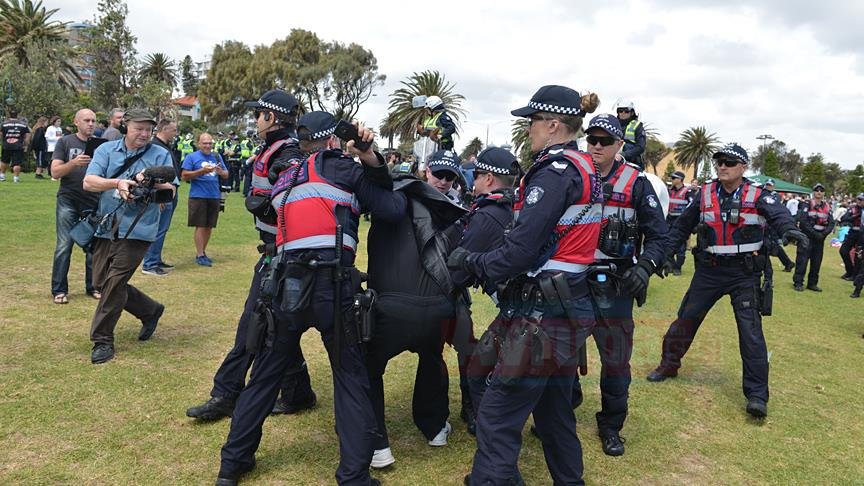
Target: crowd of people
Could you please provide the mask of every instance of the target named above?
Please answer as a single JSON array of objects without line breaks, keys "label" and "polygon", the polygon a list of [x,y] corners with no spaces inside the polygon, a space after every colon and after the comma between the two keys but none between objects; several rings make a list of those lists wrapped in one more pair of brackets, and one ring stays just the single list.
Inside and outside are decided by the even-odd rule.
[{"label": "crowd of people", "polygon": [[[149,276],[167,276],[174,267],[161,256],[182,180],[190,183],[187,224],[194,229],[195,263],[209,268],[215,262],[205,253],[227,193],[245,181],[246,209],[252,213],[260,242],[247,299],[238,320],[235,341],[214,376],[210,399],[185,411],[198,421],[232,417],[215,484],[232,485],[253,468],[267,416],[309,410],[318,404],[299,338],[313,326],[320,334],[330,362],[340,459],[335,475],[338,484],[379,484],[369,473],[397,462],[387,430],[384,376],[388,361],[406,351],[419,355],[411,407],[414,424],[431,447],[446,447],[450,433],[449,375],[443,354],[446,344],[455,348],[459,370],[460,416],[478,446],[465,484],[524,484],[518,466],[522,432],[531,415],[554,484],[583,484],[583,464],[574,411],[583,401],[578,369],[584,365],[585,341],[592,335],[600,357],[601,410],[595,415],[603,452],[616,457],[626,453],[621,433],[628,417],[635,307],[645,306],[651,277],[681,276],[691,234],[697,235],[691,250],[695,271],[676,317],[663,338],[659,365],[646,379],[657,383],[678,376],[682,361],[708,312],[721,297],[729,294],[739,333],[745,412],[756,419],[767,417],[769,394],[768,354],[760,319],[771,314],[773,274],[770,256],[779,258],[798,292],[807,289],[817,292],[824,242],[837,221],[849,227],[840,250],[856,298],[864,285],[861,220],[864,194],[839,204],[847,209],[837,216],[819,183],[806,201],[773,192],[773,180],[759,186],[743,176],[750,165],[749,153],[737,144],[727,144],[713,154],[716,179],[685,186],[685,174],[675,171],[667,187],[657,188],[641,166],[646,134],[632,102],[619,100],[615,113],[593,115],[600,102],[598,95],[549,84],[511,115],[526,118],[533,161],[525,172],[509,149],[490,146],[463,163],[453,150],[455,127],[439,97],[428,96],[417,132],[434,146],[411,155],[377,152],[374,133],[358,122],[339,132],[340,121],[322,110],[301,114],[298,99],[283,90],[270,90],[248,104],[257,129],[246,137],[179,136],[176,120],[157,120],[143,109],[113,110],[103,131],[97,135],[96,113],[84,107],[74,115],[75,132],[63,135],[59,120],[40,118],[33,130],[13,112],[3,124],[3,168],[11,165],[17,183],[25,149],[34,150],[38,172],[58,180],[55,253],[51,289],[55,304],[67,304],[69,260],[76,242],[85,249],[85,290],[98,301],[91,324],[92,364],[114,359],[114,329],[124,309],[142,322],[138,340],[150,340],[166,307],[129,283],[139,267]],[[479,289],[498,306],[498,316],[477,337],[471,314],[472,288]],[[354,267],[363,213],[370,217],[365,273]],[[789,241],[798,245],[794,263],[782,249]],[[584,133],[586,149],[581,151],[577,134]]]}]

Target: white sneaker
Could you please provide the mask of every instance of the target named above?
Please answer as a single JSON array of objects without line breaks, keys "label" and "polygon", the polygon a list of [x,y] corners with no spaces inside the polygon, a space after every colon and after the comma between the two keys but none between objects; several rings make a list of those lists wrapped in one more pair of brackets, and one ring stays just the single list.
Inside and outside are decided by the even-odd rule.
[{"label": "white sneaker", "polygon": [[19,183],[20,181],[20,177],[18,176],[13,176],[13,182],[15,183]]},{"label": "white sneaker", "polygon": [[6,181],[6,175],[1,173],[0,174],[0,182],[2,182]]},{"label": "white sneaker", "polygon": [[431,440],[427,442],[431,446],[437,447],[446,446],[448,442],[447,439],[452,430],[452,428],[448,420],[447,422],[446,420],[445,425],[437,435]]},{"label": "white sneaker", "polygon": [[374,451],[372,459],[370,463],[370,467],[377,469],[381,469],[392,465],[395,461],[390,448],[387,448]]}]

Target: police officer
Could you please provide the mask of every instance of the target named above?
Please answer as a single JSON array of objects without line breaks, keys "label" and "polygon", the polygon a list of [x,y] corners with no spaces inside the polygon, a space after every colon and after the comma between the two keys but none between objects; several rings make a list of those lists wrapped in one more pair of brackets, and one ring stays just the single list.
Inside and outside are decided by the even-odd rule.
[{"label": "police officer", "polygon": [[805,248],[800,246],[797,252],[793,279],[794,289],[798,291],[803,291],[804,275],[809,262],[810,268],[807,278],[807,289],[817,292],[823,291],[818,285],[819,274],[823,257],[825,239],[833,230],[835,223],[832,215],[831,204],[823,200],[826,188],[820,183],[816,183],[812,188],[812,198],[805,203],[800,205],[796,217],[800,230],[809,237],[809,245]]},{"label": "police officer", "polygon": [[794,238],[800,247],[806,248],[808,238],[795,228],[793,218],[775,195],[766,193],[742,176],[750,162],[747,152],[735,143],[724,146],[713,155],[718,177],[702,186],[699,202],[688,206],[670,233],[667,254],[671,252],[696,229],[695,272],[678,312],[678,317],[671,325],[664,337],[661,364],[646,378],[655,383],[677,375],[682,358],[689,348],[704,318],[716,302],[725,295],[730,295],[738,330],[743,366],[743,391],[747,401],[746,412],[755,417],[767,416],[768,386],[768,357],[761,324],[761,312],[769,307],[767,288],[762,285],[762,272],[769,263],[763,247],[766,222],[783,236],[784,242]]},{"label": "police officer", "polygon": [[[668,208],[668,214],[666,220],[668,227],[672,227],[688,205],[692,202],[695,196],[693,189],[683,183],[685,175],[682,171],[675,171],[672,175],[671,187],[669,189],[669,195],[670,199]],[[672,275],[681,276],[681,270],[685,261],[687,241],[685,240],[676,250],[674,254],[674,260],[672,263]]]},{"label": "police officer", "polygon": [[454,144],[453,137],[456,132],[456,126],[451,117],[447,114],[443,100],[437,96],[429,96],[425,102],[426,115],[421,123],[417,127],[417,133],[421,136],[427,136],[432,140],[438,142],[438,148],[442,150],[453,150]]},{"label": "police officer", "polygon": [[[783,271],[788,273],[795,268],[795,263],[789,258],[782,245],[782,238],[770,227],[767,228],[765,244],[767,254],[776,257],[783,266]],[[774,191],[775,181],[771,178],[767,178],[763,186],[763,192],[767,195],[771,195],[781,201],[783,199]]]},{"label": "police officer", "polygon": [[[298,103],[294,96],[280,90],[272,90],[263,94],[259,100],[246,104],[256,110],[256,122],[259,135],[265,140],[262,152],[257,155],[254,164],[254,176],[252,186],[252,198],[246,203],[255,216],[255,226],[259,233],[261,244],[258,248],[261,255],[253,270],[253,277],[243,312],[238,323],[234,346],[228,353],[214,376],[214,386],[211,392],[211,399],[201,405],[189,408],[186,412],[187,416],[204,420],[215,420],[232,415],[236,399],[243,388],[247,373],[255,356],[247,343],[251,325],[253,334],[262,332],[254,324],[259,299],[260,281],[266,265],[275,254],[276,228],[274,211],[268,210],[272,186],[268,179],[268,171],[272,165],[302,158],[298,141],[291,137],[294,133]],[[275,406],[274,413],[294,413],[311,408],[315,405],[316,401],[304,360],[300,356],[293,367],[289,368],[283,382],[282,396]]]},{"label": "police officer", "polygon": [[850,227],[839,250],[841,258],[843,261],[845,272],[842,277],[844,280],[853,281],[856,273],[854,264],[851,257],[852,251],[859,245],[862,233],[861,225],[862,221],[862,211],[864,211],[864,193],[857,195],[855,204],[851,205],[844,215],[840,218],[840,225]]},{"label": "police officer", "polygon": [[[571,396],[578,358],[577,351],[595,326],[594,314],[586,283],[587,269],[593,261],[599,235],[602,197],[601,188],[591,156],[576,149],[575,141],[585,113],[596,110],[599,100],[595,94],[582,95],[567,87],[551,85],[540,88],[525,107],[512,111],[512,115],[529,118],[528,136],[535,155],[534,162],[522,180],[514,207],[517,217],[515,225],[498,248],[490,252],[473,253],[461,248],[455,249],[448,261],[451,268],[468,272],[481,282],[510,282],[498,295],[501,312],[476,349],[491,349],[491,356],[473,356],[472,361],[491,362],[488,384],[477,413],[477,446],[472,471],[466,482],[472,484],[521,484],[522,480],[517,467],[522,431],[529,414],[533,413],[536,428],[543,444],[547,465],[555,484],[582,484],[582,453],[576,431]],[[480,346],[489,341],[502,343],[499,349]]]},{"label": "police officer", "polygon": [[604,453],[613,456],[624,454],[624,444],[619,434],[627,415],[634,327],[633,314],[634,297],[640,307],[644,303],[649,277],[663,260],[668,230],[661,206],[651,183],[637,165],[621,160],[617,155],[624,145],[622,128],[614,115],[602,114],[592,119],[587,128],[587,148],[599,170],[604,192],[602,229],[595,257],[596,270],[588,280],[598,320],[592,332],[601,362],[600,388],[602,409],[595,415]]},{"label": "police officer", "polygon": [[624,127],[624,140],[625,144],[622,154],[627,161],[644,168],[642,157],[647,145],[647,139],[643,125],[636,112],[634,102],[624,99],[618,101],[616,110],[618,119],[621,126]]},{"label": "police officer", "polygon": [[[361,165],[336,148],[338,142],[331,136],[318,140],[316,134],[336,128],[331,117],[320,116],[307,124],[310,153],[307,157],[272,163],[269,173],[276,181],[272,189],[272,207],[277,211],[276,238],[277,254],[270,266],[271,272],[265,295],[273,298],[270,310],[274,324],[268,331],[263,350],[257,355],[249,382],[239,396],[227,440],[222,450],[218,484],[234,484],[242,474],[255,467],[254,455],[260,443],[262,426],[276,399],[280,378],[288,367],[298,361],[299,339],[313,325],[319,330],[330,359],[333,376],[336,428],[341,455],[335,478],[339,484],[379,484],[369,476],[375,420],[368,397],[369,381],[362,351],[350,324],[342,319],[351,307],[356,273],[353,267],[358,240],[359,209],[360,205],[384,220],[396,221],[406,212],[405,198],[393,197],[392,183],[381,155],[369,149],[361,153],[354,149],[354,141],[348,141],[347,148],[360,156]],[[261,99],[256,108],[257,120],[272,117],[275,103]],[[358,125],[359,138],[370,143],[373,139],[372,132]]]}]

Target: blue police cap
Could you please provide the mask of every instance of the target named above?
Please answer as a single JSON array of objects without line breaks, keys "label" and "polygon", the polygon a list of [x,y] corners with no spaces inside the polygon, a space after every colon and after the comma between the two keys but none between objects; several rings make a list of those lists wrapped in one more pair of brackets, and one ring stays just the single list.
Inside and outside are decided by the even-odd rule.
[{"label": "blue police cap", "polygon": [[769,178],[765,180],[764,185],[775,185],[775,181],[773,178]]},{"label": "blue police cap", "polygon": [[433,153],[428,161],[427,166],[431,171],[447,170],[459,175],[461,174],[460,167],[461,163],[459,158],[453,151],[447,150],[440,150]]},{"label": "blue police cap", "polygon": [[265,92],[257,101],[249,101],[244,103],[245,107],[256,109],[262,109],[282,113],[288,115],[296,111],[299,104],[296,98],[292,95],[280,89],[276,89]]},{"label": "blue police cap", "polygon": [[583,114],[581,107],[581,96],[577,91],[563,86],[553,85],[548,85],[540,88],[532,97],[527,106],[511,111],[512,115],[518,117],[526,117],[535,113],[542,112],[556,113],[558,114],[578,116]]},{"label": "blue police cap", "polygon": [[816,183],[816,184],[812,186],[812,191],[816,191],[818,187],[818,189],[822,189],[824,192],[825,188],[824,185],[821,183]]},{"label": "blue police cap", "polygon": [[297,123],[297,127],[298,139],[303,140],[312,140],[312,141],[325,139],[332,136],[338,123],[334,116],[329,113],[322,111],[312,111],[301,116]]},{"label": "blue police cap", "polygon": [[601,114],[594,117],[590,122],[585,132],[589,131],[593,128],[598,128],[603,130],[617,139],[623,139],[624,134],[617,116],[609,114]]},{"label": "blue police cap", "polygon": [[518,174],[518,162],[516,156],[504,148],[496,147],[491,147],[480,152],[474,165],[475,170],[483,171],[503,175],[514,175]]},{"label": "blue police cap", "polygon": [[736,143],[731,143],[724,146],[714,153],[712,158],[716,159],[724,155],[729,156],[740,159],[744,164],[749,164],[749,157],[745,149]]},{"label": "blue police cap", "polygon": [[861,194],[858,194],[856,199],[859,200],[864,200],[864,193],[859,193]]},{"label": "blue police cap", "polygon": [[682,171],[675,171],[671,176],[672,179],[678,178],[683,180],[686,176],[685,175]]}]

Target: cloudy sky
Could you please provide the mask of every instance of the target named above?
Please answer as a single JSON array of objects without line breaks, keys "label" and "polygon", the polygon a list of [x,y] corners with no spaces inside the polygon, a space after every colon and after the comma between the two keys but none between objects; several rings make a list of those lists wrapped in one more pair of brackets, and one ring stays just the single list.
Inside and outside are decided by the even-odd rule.
[{"label": "cloudy sky", "polygon": [[[758,0],[606,0],[593,7],[584,2],[548,0],[518,1],[457,1],[415,2],[429,9],[414,8],[404,1],[300,3],[253,0],[229,3],[195,0],[179,2],[128,0],[130,24],[140,53],[163,52],[177,60],[188,54],[198,61],[209,56],[214,44],[231,39],[251,45],[268,44],[297,27],[313,31],[322,39],[355,42],[371,49],[388,81],[362,109],[358,117],[377,126],[386,112],[387,95],[410,73],[433,68],[442,72],[467,99],[464,107],[468,113],[457,142],[457,149],[475,136],[496,144],[509,143],[510,110],[524,105],[537,88],[548,83],[597,92],[602,102],[598,112],[612,112],[616,98],[632,98],[643,121],[658,130],[663,141],[674,142],[687,127],[704,125],[724,142],[736,141],[751,151],[758,146],[757,135],[771,134],[806,156],[817,151],[848,169],[864,160],[864,2],[844,0]],[[61,20],[91,20],[95,13],[96,0],[46,1]]]}]

